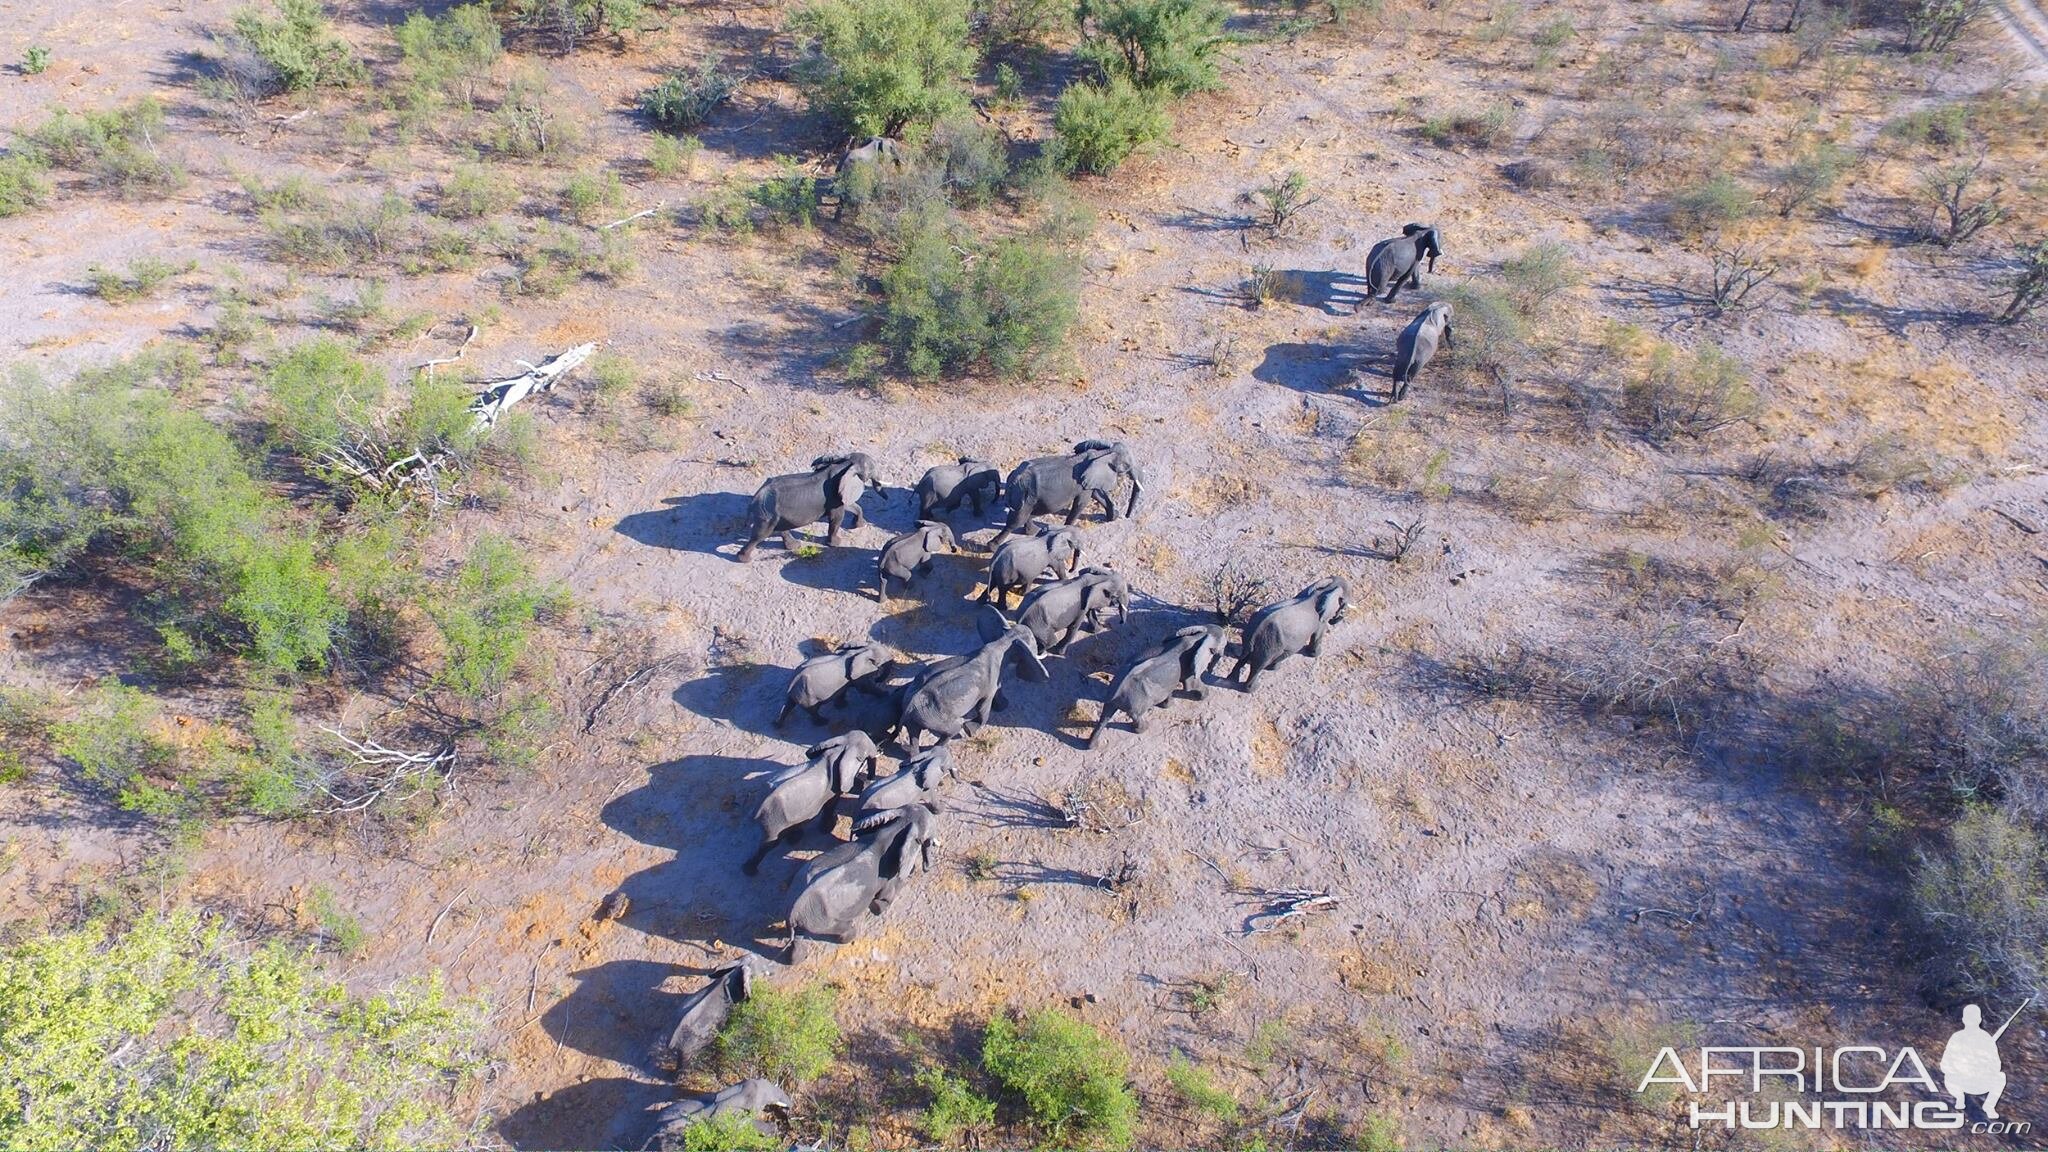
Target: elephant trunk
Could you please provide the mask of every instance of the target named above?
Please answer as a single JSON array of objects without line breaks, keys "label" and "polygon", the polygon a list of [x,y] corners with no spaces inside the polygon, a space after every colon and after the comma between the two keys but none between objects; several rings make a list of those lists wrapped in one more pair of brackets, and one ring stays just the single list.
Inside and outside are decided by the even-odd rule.
[{"label": "elephant trunk", "polygon": [[1139,470],[1133,465],[1128,474],[1131,484],[1131,491],[1124,514],[1128,519],[1133,513],[1142,493],[1142,477]]}]

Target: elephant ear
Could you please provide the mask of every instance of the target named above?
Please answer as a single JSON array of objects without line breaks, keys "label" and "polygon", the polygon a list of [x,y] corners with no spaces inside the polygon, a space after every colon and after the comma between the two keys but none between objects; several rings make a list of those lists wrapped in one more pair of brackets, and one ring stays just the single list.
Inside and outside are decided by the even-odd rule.
[{"label": "elephant ear", "polygon": [[857,503],[866,488],[856,468],[847,468],[839,474],[835,482],[835,493],[841,505],[849,506]]},{"label": "elephant ear", "polygon": [[1009,623],[997,609],[991,605],[984,604],[975,616],[975,624],[977,635],[984,643],[992,642],[1003,637],[1010,627]]},{"label": "elephant ear", "polygon": [[1319,615],[1327,617],[1343,607],[1346,598],[1344,587],[1340,584],[1333,584],[1317,595],[1316,604]]}]

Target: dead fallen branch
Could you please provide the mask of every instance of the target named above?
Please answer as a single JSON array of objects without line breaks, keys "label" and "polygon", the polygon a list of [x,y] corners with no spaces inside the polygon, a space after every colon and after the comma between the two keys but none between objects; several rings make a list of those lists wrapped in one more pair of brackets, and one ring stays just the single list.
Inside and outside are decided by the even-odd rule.
[{"label": "dead fallen branch", "polygon": [[661,672],[675,669],[681,664],[684,658],[680,656],[670,656],[649,663],[607,687],[586,714],[586,721],[582,728],[583,734],[591,734],[605,711],[617,698],[643,684],[651,677]]},{"label": "dead fallen branch", "polygon": [[1253,935],[1276,928],[1290,920],[1332,910],[1339,906],[1339,900],[1327,892],[1303,889],[1283,891],[1275,894],[1276,900],[1264,910],[1249,917],[1246,922],[1245,935]]},{"label": "dead fallen branch", "polygon": [[374,740],[357,741],[336,729],[322,726],[321,730],[336,739],[350,755],[348,766],[326,779],[316,780],[315,785],[332,803],[315,811],[328,815],[358,813],[368,809],[397,790],[423,784],[455,762],[456,751],[452,741],[430,751],[414,752],[390,748]]},{"label": "dead fallen branch", "polygon": [[518,376],[487,383],[471,406],[479,428],[492,427],[503,414],[529,395],[549,391],[562,377],[579,366],[595,352],[596,344],[592,342],[576,346],[537,365],[522,363],[528,370]]}]

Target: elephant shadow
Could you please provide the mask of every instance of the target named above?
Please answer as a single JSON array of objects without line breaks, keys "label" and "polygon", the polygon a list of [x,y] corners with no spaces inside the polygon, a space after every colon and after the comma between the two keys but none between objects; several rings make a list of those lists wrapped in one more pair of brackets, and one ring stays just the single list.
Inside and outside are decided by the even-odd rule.
[{"label": "elephant shadow", "polygon": [[780,576],[790,583],[819,590],[872,596],[880,549],[843,544],[839,547],[826,547],[817,555],[778,557],[779,547],[770,552],[770,545],[764,545],[764,562],[779,560]]},{"label": "elephant shadow", "polygon": [[785,699],[793,667],[747,661],[720,665],[678,686],[672,695],[674,702],[691,713],[724,721],[743,731],[765,736],[776,736],[773,720]]},{"label": "elephant shadow", "polygon": [[614,530],[641,544],[663,549],[721,555],[720,548],[730,544],[735,552],[745,536],[752,497],[734,492],[707,492],[693,495],[665,499],[668,509],[632,513],[618,520]]},{"label": "elephant shadow", "polygon": [[1251,371],[1255,379],[1306,393],[1329,394],[1349,390],[1368,405],[1380,406],[1384,399],[1356,384],[1372,374],[1371,367],[1378,359],[1357,350],[1325,344],[1283,342],[1267,347],[1262,362]]},{"label": "elephant shadow", "polygon": [[[1307,270],[1289,269],[1272,272],[1269,291],[1274,299],[1318,310],[1330,316],[1347,315],[1372,299],[1368,279],[1362,276],[1331,270]],[[1349,305],[1346,310],[1340,312],[1339,305]]]},{"label": "elephant shadow", "polygon": [[514,1149],[535,1150],[591,1147],[640,1148],[652,1137],[655,1124],[654,1106],[676,1099],[674,1086],[622,1077],[609,1077],[570,1084],[546,1095],[541,1094],[504,1116],[497,1127],[507,1143]]},{"label": "elephant shadow", "polygon": [[708,976],[712,968],[691,969],[649,960],[626,959],[608,961],[569,973],[578,986],[542,1013],[541,1026],[565,1047],[651,1075],[661,1074],[659,1052],[681,1011],[687,994],[662,990],[669,977],[679,975]]}]

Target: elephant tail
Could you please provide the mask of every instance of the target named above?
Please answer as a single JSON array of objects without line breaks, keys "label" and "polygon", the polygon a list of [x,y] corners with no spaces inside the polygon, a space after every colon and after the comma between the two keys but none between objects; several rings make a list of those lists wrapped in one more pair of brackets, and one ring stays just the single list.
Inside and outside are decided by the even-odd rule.
[{"label": "elephant tail", "polygon": [[1086,742],[1085,747],[1091,750],[1095,748],[1101,736],[1117,710],[1114,701],[1106,702]]}]

